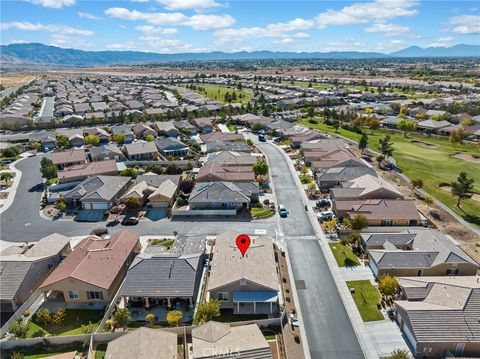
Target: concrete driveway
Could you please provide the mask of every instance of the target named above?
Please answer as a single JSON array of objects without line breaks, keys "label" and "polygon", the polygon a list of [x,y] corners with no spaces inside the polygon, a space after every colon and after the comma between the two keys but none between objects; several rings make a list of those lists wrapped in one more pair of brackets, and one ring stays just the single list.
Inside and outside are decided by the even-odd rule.
[{"label": "concrete driveway", "polygon": [[279,148],[273,144],[265,143],[258,144],[267,157],[269,164],[277,202],[284,205],[289,211],[288,218],[279,218],[279,227],[288,249],[292,270],[294,276],[303,322],[307,337],[311,358],[340,358],[344,359],[355,358],[365,358],[352,326],[315,233],[304,207],[303,202],[287,162]]}]

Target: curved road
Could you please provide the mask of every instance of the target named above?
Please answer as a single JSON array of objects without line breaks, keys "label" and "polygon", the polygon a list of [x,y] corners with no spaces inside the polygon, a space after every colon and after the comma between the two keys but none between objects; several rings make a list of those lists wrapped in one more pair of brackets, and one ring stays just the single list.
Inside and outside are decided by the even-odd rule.
[{"label": "curved road", "polygon": [[301,309],[304,328],[306,332],[311,358],[335,358],[350,359],[365,358],[352,326],[317,238],[313,227],[304,208],[304,204],[300,195],[289,166],[282,152],[277,146],[266,143],[256,143],[268,157],[277,203],[285,205],[289,212],[288,218],[280,218],[280,228],[287,246]]},{"label": "curved road", "polygon": [[[8,209],[0,215],[0,240],[10,242],[37,241],[43,237],[55,232],[68,236],[76,236],[87,235],[95,228],[105,226],[106,222],[91,223],[60,220],[54,221],[43,219],[39,214],[40,199],[43,190],[42,179],[39,169],[42,156],[36,156],[27,158],[18,162],[15,167],[23,173],[14,201]],[[172,235],[175,230],[181,234],[204,234],[208,235],[220,233],[230,229],[248,234],[255,234],[255,230],[263,230],[270,236],[275,236],[275,222],[271,220],[249,222],[229,219],[226,223],[224,219],[188,220],[164,221],[155,222],[147,221],[142,221],[136,226],[124,227],[120,224],[108,230],[113,233],[123,228],[128,228],[143,235]]]}]

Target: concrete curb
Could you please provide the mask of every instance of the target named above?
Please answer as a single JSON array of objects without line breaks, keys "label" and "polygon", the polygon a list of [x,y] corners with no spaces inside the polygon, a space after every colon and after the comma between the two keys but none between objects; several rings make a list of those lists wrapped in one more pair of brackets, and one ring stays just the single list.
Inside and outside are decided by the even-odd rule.
[{"label": "concrete curb", "polygon": [[15,174],[14,182],[10,189],[8,197],[0,210],[0,215],[4,212],[10,207],[14,200],[16,193],[18,187],[22,176],[22,172],[15,167],[16,164],[21,161],[28,157],[29,156],[24,156],[24,157],[13,162],[8,166],[8,170],[5,171],[14,172]]}]

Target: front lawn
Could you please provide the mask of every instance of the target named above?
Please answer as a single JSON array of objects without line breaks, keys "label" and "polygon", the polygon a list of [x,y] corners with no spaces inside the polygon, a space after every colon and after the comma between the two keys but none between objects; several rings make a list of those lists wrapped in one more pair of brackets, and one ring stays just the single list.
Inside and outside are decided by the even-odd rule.
[{"label": "front lawn", "polygon": [[332,252],[339,267],[349,267],[356,266],[360,265],[359,259],[355,255],[352,250],[350,246],[345,246],[338,242],[329,243],[330,248]]},{"label": "front lawn", "polygon": [[310,175],[300,175],[299,177],[302,184],[309,184],[313,182],[314,182],[314,180],[312,176]]},{"label": "front lawn", "polygon": [[105,358],[105,354],[107,349],[107,344],[98,344],[95,350],[95,359],[103,359]]},{"label": "front lawn", "polygon": [[[457,152],[461,152],[476,156],[480,155],[480,151],[478,147],[466,145],[458,145],[454,148],[452,144],[447,139],[428,137],[409,132],[408,139],[401,134],[383,130],[376,130],[373,134],[368,131],[368,147],[375,151],[379,150],[379,140],[387,134],[391,136],[394,149],[393,157],[397,162],[397,166],[411,179],[421,178],[424,184],[423,189],[442,202],[458,214],[473,223],[480,223],[480,202],[473,199],[462,199],[460,210],[456,205],[457,198],[452,196],[451,192],[440,188],[441,183],[450,183],[456,180],[461,171],[467,172],[469,176],[475,180],[473,192],[480,193],[480,165],[451,156]],[[310,123],[308,119],[300,121],[301,124],[324,132],[335,133],[335,129],[323,123],[322,118],[316,118],[317,124]],[[336,133],[350,139],[358,142],[362,135],[340,128]]]},{"label": "front lawn", "polygon": [[274,214],[274,211],[268,208],[261,208],[255,207],[250,210],[252,217],[261,218],[265,218],[269,217]]},{"label": "front lawn", "polygon": [[75,309],[66,309],[66,314],[65,319],[62,325],[52,325],[44,326],[44,324],[36,321],[35,314],[33,317],[27,324],[27,338],[42,336],[48,334],[60,336],[69,335],[83,334],[82,331],[81,325],[89,325],[90,322],[95,329],[96,329],[103,317],[103,310]]},{"label": "front lawn", "polygon": [[160,245],[165,247],[169,247],[171,248],[174,242],[174,240],[162,239],[154,239],[149,243],[153,246]]},{"label": "front lawn", "polygon": [[11,359],[12,353],[17,352],[23,354],[23,359],[37,359],[44,358],[65,353],[73,352],[76,351],[79,355],[82,351],[81,345],[75,346],[76,345],[71,345],[59,347],[54,347],[48,348],[43,346],[35,346],[21,350],[15,350],[9,351],[6,357],[7,359]]},{"label": "front lawn", "polygon": [[360,280],[356,281],[348,281],[346,282],[349,289],[355,291],[351,293],[356,305],[363,320],[364,321],[370,321],[383,320],[384,318],[383,314],[378,310],[377,305],[380,301],[381,296],[377,288],[373,286],[369,280]]}]

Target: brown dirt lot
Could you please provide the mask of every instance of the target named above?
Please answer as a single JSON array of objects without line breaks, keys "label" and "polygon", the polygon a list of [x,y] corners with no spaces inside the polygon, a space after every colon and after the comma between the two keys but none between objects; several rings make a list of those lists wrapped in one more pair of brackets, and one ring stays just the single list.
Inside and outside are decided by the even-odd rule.
[{"label": "brown dirt lot", "polygon": [[34,76],[22,73],[15,73],[13,74],[6,74],[1,76],[0,81],[0,82],[5,88],[17,86],[20,86],[29,82],[37,78]]}]

